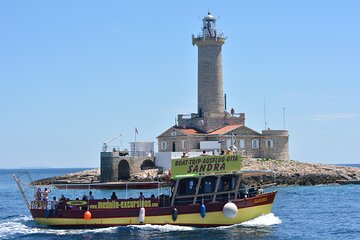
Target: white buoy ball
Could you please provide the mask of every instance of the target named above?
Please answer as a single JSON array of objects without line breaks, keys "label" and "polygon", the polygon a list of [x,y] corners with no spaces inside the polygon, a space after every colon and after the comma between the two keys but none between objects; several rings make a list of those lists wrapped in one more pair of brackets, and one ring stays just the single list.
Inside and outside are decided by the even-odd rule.
[{"label": "white buoy ball", "polygon": [[144,223],[145,217],[145,208],[143,207],[141,207],[139,213],[139,221],[141,224]]},{"label": "white buoy ball", "polygon": [[225,204],[223,208],[223,213],[225,217],[232,219],[236,217],[238,212],[238,208],[237,207],[234,203],[230,202],[229,202]]}]

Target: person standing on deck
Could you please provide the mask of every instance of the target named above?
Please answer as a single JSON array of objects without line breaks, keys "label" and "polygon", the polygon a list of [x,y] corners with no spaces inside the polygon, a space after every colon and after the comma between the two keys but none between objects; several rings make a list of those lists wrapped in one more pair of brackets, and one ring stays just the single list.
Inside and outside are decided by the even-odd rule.
[{"label": "person standing on deck", "polygon": [[94,200],[94,196],[92,195],[92,191],[89,191],[88,200]]},{"label": "person standing on deck", "polygon": [[50,189],[45,188],[43,194],[43,201],[48,201],[48,196],[51,191]]}]

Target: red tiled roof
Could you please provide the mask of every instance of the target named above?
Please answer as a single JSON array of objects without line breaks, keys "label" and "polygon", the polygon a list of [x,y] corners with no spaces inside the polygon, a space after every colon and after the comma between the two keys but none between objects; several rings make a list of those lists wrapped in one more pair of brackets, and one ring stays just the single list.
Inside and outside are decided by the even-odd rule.
[{"label": "red tiled roof", "polygon": [[184,129],[177,129],[180,131],[184,133],[184,134],[191,135],[199,134],[203,134],[205,132],[202,132],[196,129],[191,128],[188,128]]},{"label": "red tiled roof", "polygon": [[221,135],[229,132],[234,130],[239,127],[243,125],[237,124],[235,125],[231,125],[223,127],[214,131],[208,134],[213,135]]}]

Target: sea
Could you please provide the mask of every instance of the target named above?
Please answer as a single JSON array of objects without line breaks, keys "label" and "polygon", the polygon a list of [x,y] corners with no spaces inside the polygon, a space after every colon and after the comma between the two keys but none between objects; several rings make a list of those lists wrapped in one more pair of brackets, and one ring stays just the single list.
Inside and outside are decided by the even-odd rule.
[{"label": "sea", "polygon": [[[0,169],[0,239],[22,239],[26,240],[51,239],[85,239],[89,240],[96,239],[152,239],[228,239],[260,239],[264,240],[271,239],[325,239],[329,240],[360,239],[360,185],[330,185],[275,187],[267,188],[266,191],[279,191],[273,207],[273,213],[261,216],[248,222],[226,227],[202,228],[167,225],[163,226],[151,225],[113,227],[98,229],[56,229],[36,224],[32,218],[13,178],[14,174],[20,175],[25,184],[29,176],[24,169]],[[81,171],[86,169],[29,169],[30,176],[33,180]],[[68,197],[80,197],[89,191],[61,191],[50,187],[52,196],[60,196],[63,192]],[[95,197],[110,197],[112,191],[106,190],[93,190]],[[133,197],[138,196],[140,189],[127,194],[120,190],[116,193],[118,197]],[[145,196],[152,194],[158,194],[168,189],[159,190],[143,190]],[[30,189],[24,189],[27,194],[32,194]],[[360,167],[360,165],[351,165],[355,167]]]}]

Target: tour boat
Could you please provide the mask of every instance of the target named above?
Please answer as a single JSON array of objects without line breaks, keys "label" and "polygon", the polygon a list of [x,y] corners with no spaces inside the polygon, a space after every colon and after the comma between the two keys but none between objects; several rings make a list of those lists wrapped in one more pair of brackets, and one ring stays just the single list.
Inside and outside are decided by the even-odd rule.
[{"label": "tour boat", "polygon": [[271,213],[273,203],[277,193],[276,191],[266,193],[260,188],[245,186],[242,181],[244,177],[265,175],[269,173],[262,171],[241,171],[241,164],[242,159],[240,155],[220,155],[216,156],[205,156],[190,158],[172,159],[171,176],[168,183],[171,190],[168,195],[162,194],[148,198],[111,200],[107,199],[81,200],[68,200],[55,204],[50,201],[35,201],[28,202],[20,184],[20,179],[14,176],[33,218],[36,223],[53,227],[68,228],[90,228],[145,224],[164,225],[168,224],[175,225],[207,227],[233,225],[253,219],[262,215]]}]

